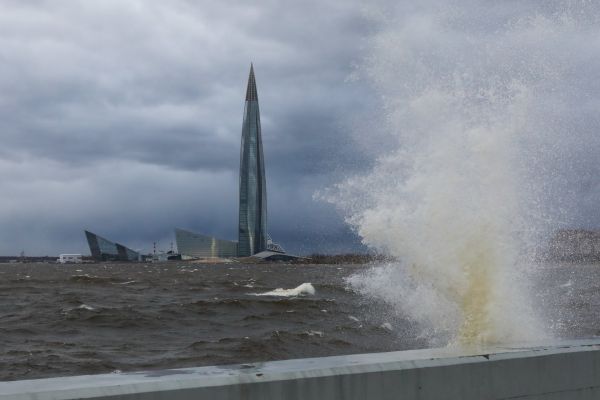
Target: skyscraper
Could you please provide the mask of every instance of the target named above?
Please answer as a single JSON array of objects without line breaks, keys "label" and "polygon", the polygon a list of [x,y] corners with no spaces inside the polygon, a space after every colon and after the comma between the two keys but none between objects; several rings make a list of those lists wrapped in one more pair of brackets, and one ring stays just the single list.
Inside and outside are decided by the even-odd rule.
[{"label": "skyscraper", "polygon": [[238,242],[223,240],[182,229],[176,229],[175,233],[178,249],[182,255],[202,258],[207,257],[249,257],[261,252],[257,257],[267,260],[290,260],[298,257],[285,254],[285,250],[278,244],[273,242],[267,232],[267,207],[265,170],[262,143],[259,107],[254,70],[251,64],[247,87],[243,120],[240,159],[239,192],[239,211]]},{"label": "skyscraper", "polygon": [[248,80],[243,121],[240,160],[239,194],[238,256],[249,256],[267,250],[268,235],[267,230],[267,210],[266,183],[263,150],[262,145],[259,106],[254,72],[252,64],[251,66]]}]

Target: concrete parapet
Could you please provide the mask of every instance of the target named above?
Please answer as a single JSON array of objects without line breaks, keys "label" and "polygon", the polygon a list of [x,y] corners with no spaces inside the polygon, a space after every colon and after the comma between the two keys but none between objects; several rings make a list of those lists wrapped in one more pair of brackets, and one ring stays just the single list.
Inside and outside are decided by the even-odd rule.
[{"label": "concrete parapet", "polygon": [[487,399],[534,399],[539,400],[576,399],[600,399],[600,339],[550,343],[534,347],[508,346],[486,349],[432,349],[279,361],[228,366],[221,366],[29,380],[0,383],[0,400],[118,399],[157,400],[209,399],[213,400],[230,399],[343,400],[412,399],[426,400],[433,399],[456,400]]}]

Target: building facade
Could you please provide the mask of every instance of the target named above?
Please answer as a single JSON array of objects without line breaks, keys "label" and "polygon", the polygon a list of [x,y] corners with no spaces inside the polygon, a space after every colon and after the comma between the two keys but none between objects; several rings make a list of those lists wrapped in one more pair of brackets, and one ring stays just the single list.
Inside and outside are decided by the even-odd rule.
[{"label": "building facade", "polygon": [[267,249],[267,204],[265,171],[261,132],[260,115],[255,76],[251,65],[247,88],[243,120],[240,159],[239,194],[238,256],[250,256]]},{"label": "building facade", "polygon": [[92,257],[98,261],[139,261],[141,257],[139,253],[124,246],[118,243],[112,242],[106,239],[86,230],[85,233]]},{"label": "building facade", "polygon": [[251,64],[247,87],[243,119],[240,154],[239,199],[238,242],[223,240],[177,228],[175,233],[178,250],[181,255],[201,258],[208,257],[247,257],[268,250],[284,254],[283,248],[271,240],[267,231],[267,204],[265,166],[262,143],[260,117],[255,75]]},{"label": "building facade", "polygon": [[192,257],[207,258],[219,257],[221,258],[236,257],[238,253],[237,242],[218,239],[213,237],[196,233],[181,229],[175,229],[175,235],[178,250],[180,254]]}]

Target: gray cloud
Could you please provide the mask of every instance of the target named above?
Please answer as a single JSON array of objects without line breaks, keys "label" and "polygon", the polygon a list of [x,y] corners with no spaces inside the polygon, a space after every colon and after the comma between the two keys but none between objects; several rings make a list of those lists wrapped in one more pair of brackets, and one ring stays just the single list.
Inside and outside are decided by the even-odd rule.
[{"label": "gray cloud", "polygon": [[356,240],[330,206],[312,201],[313,191],[334,181],[330,171],[357,167],[360,152],[348,139],[344,113],[359,109],[360,84],[346,83],[367,25],[359,9],[353,4],[322,4],[316,1],[294,5],[268,1],[253,6],[241,1],[222,4],[185,1],[79,2],[11,1],[0,4],[0,130],[4,138],[0,155],[0,178],[4,182],[0,213],[2,224],[0,252],[14,255],[22,249],[31,254],[50,254],[66,251],[87,251],[82,232],[84,228],[147,251],[155,239],[168,248],[173,227],[185,227],[226,238],[235,238],[237,217],[237,175],[243,101],[249,64],[253,60],[257,71],[267,163],[271,230],[275,238],[292,251],[308,252],[355,248]]},{"label": "gray cloud", "polygon": [[[218,3],[199,1],[17,1],[0,3],[0,179],[4,184],[0,203],[0,254],[17,254],[22,248],[33,255],[86,250],[83,228],[147,251],[156,239],[167,249],[174,227],[182,227],[231,239],[235,238],[237,177],[243,99],[249,63],[254,61],[257,76],[268,178],[269,222],[273,238],[295,252],[362,250],[356,238],[331,205],[312,200],[314,192],[350,176],[369,170],[376,158],[399,146],[378,108],[389,100],[379,96],[400,95],[371,82],[397,81],[398,74],[365,77],[370,55],[377,54],[377,40],[399,40],[388,24],[396,20],[414,46],[421,46],[424,59],[445,69],[448,55],[439,44],[462,46],[469,37],[489,38],[517,16],[585,13],[576,17],[588,28],[560,35],[537,50],[539,55],[561,59],[565,72],[554,90],[562,96],[549,96],[540,103],[539,114],[556,116],[547,129],[576,132],[577,141],[557,134],[561,149],[543,163],[544,180],[553,191],[568,191],[572,197],[556,196],[555,208],[567,208],[569,223],[600,227],[595,204],[600,192],[596,173],[598,82],[594,77],[600,65],[597,39],[599,7],[590,2],[509,2],[455,1],[445,8],[453,36],[425,36],[436,17],[437,2],[382,2],[365,8],[359,1],[282,3],[275,1]],[[405,84],[416,85],[428,78],[415,70]],[[553,106],[554,113],[543,112]]]}]

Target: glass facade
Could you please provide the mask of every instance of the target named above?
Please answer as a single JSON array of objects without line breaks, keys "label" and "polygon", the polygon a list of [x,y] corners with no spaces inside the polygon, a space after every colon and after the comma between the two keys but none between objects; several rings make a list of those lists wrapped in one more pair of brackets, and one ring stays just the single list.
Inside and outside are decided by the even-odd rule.
[{"label": "glass facade", "polygon": [[250,256],[267,249],[267,207],[265,171],[262,145],[259,107],[253,66],[251,66],[247,89],[243,121],[240,160],[239,195],[239,227],[238,256]]},{"label": "glass facade", "polygon": [[175,229],[175,234],[178,252],[183,255],[202,258],[225,257],[236,257],[238,252],[238,246],[237,242],[217,239],[213,237],[195,233],[181,229]]},{"label": "glass facade", "polygon": [[86,238],[89,246],[92,257],[98,261],[136,261],[140,260],[140,254],[137,252],[117,243],[112,242],[106,239],[88,231],[85,231]]},{"label": "glass facade", "polygon": [[238,242],[223,240],[177,228],[175,233],[178,251],[181,255],[201,258],[222,257],[247,257],[268,250],[280,253],[285,253],[283,249],[271,240],[267,232],[267,202],[265,169],[261,133],[260,115],[254,70],[251,65],[248,81],[243,120],[240,156],[239,194],[239,211]]}]

